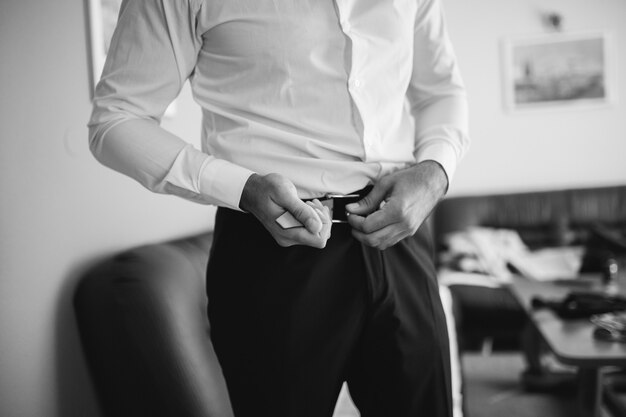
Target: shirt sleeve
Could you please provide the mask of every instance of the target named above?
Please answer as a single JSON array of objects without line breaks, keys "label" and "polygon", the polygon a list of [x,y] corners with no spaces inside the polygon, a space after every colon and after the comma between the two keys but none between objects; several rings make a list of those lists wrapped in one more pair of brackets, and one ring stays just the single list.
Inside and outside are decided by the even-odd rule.
[{"label": "shirt sleeve", "polygon": [[467,98],[453,49],[447,33],[440,0],[422,0],[417,13],[414,32],[414,46],[413,73],[407,93],[412,113],[415,119],[416,135],[415,155],[416,161],[433,160],[440,164],[448,177],[448,183],[452,181],[457,164],[469,147]]},{"label": "shirt sleeve", "polygon": [[221,205],[237,209],[243,188],[252,171],[204,153],[158,126],[167,107],[178,95],[184,83],[193,72],[202,43],[202,36],[196,25],[201,3],[193,0],[123,0],[117,25],[114,32],[101,79],[96,88],[89,128],[90,147],[95,157],[103,164],[133,178],[154,192],[172,194],[200,203]]}]

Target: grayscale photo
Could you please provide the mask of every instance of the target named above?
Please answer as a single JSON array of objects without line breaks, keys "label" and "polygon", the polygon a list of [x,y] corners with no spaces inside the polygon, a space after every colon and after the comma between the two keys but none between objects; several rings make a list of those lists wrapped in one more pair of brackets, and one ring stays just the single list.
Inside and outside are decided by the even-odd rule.
[{"label": "grayscale photo", "polygon": [[0,417],[626,417],[626,23],[626,0],[536,2],[519,0],[0,0]]}]

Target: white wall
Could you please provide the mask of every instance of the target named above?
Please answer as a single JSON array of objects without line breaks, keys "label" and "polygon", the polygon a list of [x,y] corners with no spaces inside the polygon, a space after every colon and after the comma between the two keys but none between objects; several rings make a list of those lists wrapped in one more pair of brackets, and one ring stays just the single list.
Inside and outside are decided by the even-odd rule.
[{"label": "white wall", "polygon": [[[71,308],[71,295],[78,275],[97,258],[136,244],[185,235],[210,228],[213,210],[172,197],[152,195],[135,183],[97,164],[87,149],[85,125],[90,112],[89,77],[84,6],[82,0],[6,0],[0,2],[0,413],[4,417],[85,417],[98,415],[78,339]],[[613,34],[621,72],[626,61],[626,27],[621,23],[626,15],[625,0],[558,0],[533,3],[527,0],[484,1],[445,0],[451,31],[470,93],[474,146],[459,170],[452,193],[466,193],[626,183],[626,107],[626,79],[619,79],[620,105],[600,110],[510,115],[503,112],[500,97],[498,42],[503,35],[543,32],[538,13],[542,4],[563,14],[566,30],[607,28]],[[186,90],[176,118],[165,125],[195,143],[198,138],[199,114]]]},{"label": "white wall", "polygon": [[[77,276],[94,259],[132,245],[194,233],[212,227],[212,209],[173,197],[153,195],[134,182],[98,164],[88,151],[86,123],[90,112],[90,92],[84,6],[82,0],[2,0],[0,4],[0,362],[0,414],[4,417],[84,417],[97,415],[91,386],[86,371],[71,307],[71,296]],[[195,141],[199,139],[199,114],[187,94],[178,108],[178,117],[165,124],[178,133]]]},{"label": "white wall", "polygon": [[[448,26],[457,54],[470,97],[472,148],[459,168],[451,191],[451,195],[605,185],[626,184],[626,34],[626,2],[622,0],[599,0],[591,2],[586,0],[483,0],[479,1],[455,0],[443,0],[447,14]],[[501,70],[500,43],[505,37],[543,34],[551,32],[542,24],[541,13],[553,11],[563,16],[563,30],[570,32],[605,30],[612,38],[615,65],[617,104],[601,109],[570,110],[511,113],[504,110],[501,89],[503,84]]]}]

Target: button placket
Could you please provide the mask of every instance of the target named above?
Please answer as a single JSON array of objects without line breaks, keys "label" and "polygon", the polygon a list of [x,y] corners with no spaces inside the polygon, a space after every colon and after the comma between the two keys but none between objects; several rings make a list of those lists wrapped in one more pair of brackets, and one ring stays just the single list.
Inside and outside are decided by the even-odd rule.
[{"label": "button placket", "polygon": [[362,89],[363,85],[363,80],[359,76],[360,70],[355,63],[359,61],[354,59],[358,54],[358,47],[359,41],[357,33],[354,30],[354,26],[349,19],[350,11],[353,7],[348,0],[335,0],[336,11],[338,16],[339,24],[342,31],[349,40],[346,44],[349,49],[348,53],[346,54],[349,58],[349,63],[347,63],[347,89],[351,99],[354,117],[353,118],[355,129],[360,138],[363,149],[364,159],[368,158],[372,144],[370,140],[365,133],[364,107],[363,93]]}]

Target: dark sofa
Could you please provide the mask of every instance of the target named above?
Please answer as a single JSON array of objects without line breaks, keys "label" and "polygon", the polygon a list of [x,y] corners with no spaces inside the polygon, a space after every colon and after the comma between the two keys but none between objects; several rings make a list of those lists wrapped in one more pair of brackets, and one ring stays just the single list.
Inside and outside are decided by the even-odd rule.
[{"label": "dark sofa", "polygon": [[232,415],[220,367],[210,342],[204,285],[208,256],[213,234],[207,233],[182,239],[135,248],[124,252],[95,266],[84,275],[76,289],[74,304],[81,340],[104,415],[119,417],[224,417]]}]

